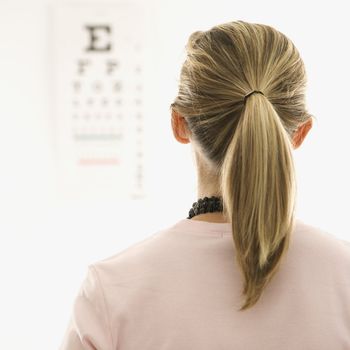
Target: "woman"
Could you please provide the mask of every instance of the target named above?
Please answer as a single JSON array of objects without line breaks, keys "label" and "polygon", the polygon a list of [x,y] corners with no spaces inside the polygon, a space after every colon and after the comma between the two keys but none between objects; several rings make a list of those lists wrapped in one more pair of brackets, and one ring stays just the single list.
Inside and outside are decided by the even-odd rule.
[{"label": "woman", "polygon": [[350,243],[294,218],[296,187],[292,151],[300,146],[311,128],[313,116],[308,113],[305,106],[306,73],[302,59],[290,39],[275,29],[266,25],[237,21],[218,25],[206,31],[195,31],[187,42],[187,57],[181,69],[178,95],[171,105],[172,127],[175,138],[181,143],[192,143],[198,171],[198,201],[193,204],[188,217],[113,256],[90,265],[87,275],[75,300],[72,316],[62,344],[61,350],[95,349],[102,350],[129,350],[148,349],[152,350],[275,349],[311,350],[350,349]]}]

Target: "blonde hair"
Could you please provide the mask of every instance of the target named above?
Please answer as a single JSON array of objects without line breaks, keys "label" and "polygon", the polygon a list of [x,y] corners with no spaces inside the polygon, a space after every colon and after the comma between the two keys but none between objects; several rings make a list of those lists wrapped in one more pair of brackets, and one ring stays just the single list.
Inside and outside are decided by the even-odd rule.
[{"label": "blonde hair", "polygon": [[[291,40],[269,25],[250,23],[240,20],[217,25],[206,31],[197,31],[191,34],[186,45],[187,55],[181,69],[178,94],[170,108],[184,117],[195,141],[208,161],[214,173],[218,175],[223,202],[224,214],[231,224],[237,262],[244,278],[243,293],[245,300],[239,311],[247,309],[256,304],[267,285],[276,273],[289,246],[290,236],[295,224],[296,179],[292,155],[292,135],[300,124],[314,116],[307,112],[305,105],[306,74],[303,61]],[[263,91],[264,95],[257,93],[250,95],[244,103],[244,96],[253,90]]]}]

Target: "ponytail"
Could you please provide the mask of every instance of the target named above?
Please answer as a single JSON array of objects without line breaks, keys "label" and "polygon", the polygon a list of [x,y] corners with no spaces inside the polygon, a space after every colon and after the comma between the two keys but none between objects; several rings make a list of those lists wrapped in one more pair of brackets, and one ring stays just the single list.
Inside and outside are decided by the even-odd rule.
[{"label": "ponytail", "polygon": [[239,265],[243,275],[244,283],[243,294],[246,298],[244,303],[240,310],[253,306],[258,300],[263,290],[275,274],[289,245],[290,236],[293,229],[295,196],[296,192],[295,174],[290,139],[279,117],[268,99],[264,95],[253,94],[247,100],[235,132],[227,149],[221,169],[221,187],[224,211],[232,225],[232,232],[236,254],[236,260]]}]

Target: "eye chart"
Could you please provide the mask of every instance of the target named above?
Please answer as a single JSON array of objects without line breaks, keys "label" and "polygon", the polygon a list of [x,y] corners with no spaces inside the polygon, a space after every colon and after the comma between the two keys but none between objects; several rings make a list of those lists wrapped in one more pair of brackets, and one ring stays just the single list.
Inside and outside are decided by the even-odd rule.
[{"label": "eye chart", "polygon": [[144,74],[145,24],[143,12],[139,5],[125,3],[107,4],[94,4],[89,3],[56,5],[52,9],[51,38],[52,51],[53,93],[55,141],[59,181],[64,192],[80,196],[88,194],[102,195],[107,193],[115,198],[135,198],[143,196],[144,184],[144,156],[143,152],[144,108]]}]

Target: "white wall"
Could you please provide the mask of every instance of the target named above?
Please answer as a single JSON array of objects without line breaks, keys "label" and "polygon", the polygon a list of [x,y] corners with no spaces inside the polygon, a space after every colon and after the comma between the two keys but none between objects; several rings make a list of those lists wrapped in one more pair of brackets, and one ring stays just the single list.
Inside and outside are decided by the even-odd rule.
[{"label": "white wall", "polygon": [[170,129],[169,105],[176,94],[178,74],[184,46],[188,36],[193,30],[206,29],[218,23],[239,19],[273,25],[291,38],[299,50],[305,62],[309,80],[307,97],[309,109],[318,119],[301,148],[294,152],[298,176],[298,209],[299,217],[312,224],[323,228],[344,239],[350,239],[348,223],[349,207],[349,113],[348,109],[349,51],[348,41],[349,27],[345,1],[334,1],[330,3],[295,1],[287,4],[272,0],[241,2],[217,0],[213,2],[180,0],[176,1],[158,0],[148,1],[151,15],[153,41],[149,49],[153,53],[154,75],[148,95],[154,119],[147,128],[145,150],[148,154],[149,197],[145,200],[121,202],[110,198],[69,200],[60,194],[52,147],[52,119],[49,102],[50,83],[48,79],[49,63],[47,59],[48,28],[47,7],[53,1],[0,1],[0,168],[1,172],[0,193],[1,208],[0,223],[0,274],[1,278],[0,299],[0,347],[4,349],[53,349],[58,348],[70,314],[73,298],[90,263],[116,253],[158,230],[186,216],[196,196],[195,177],[190,146],[176,143]]}]

